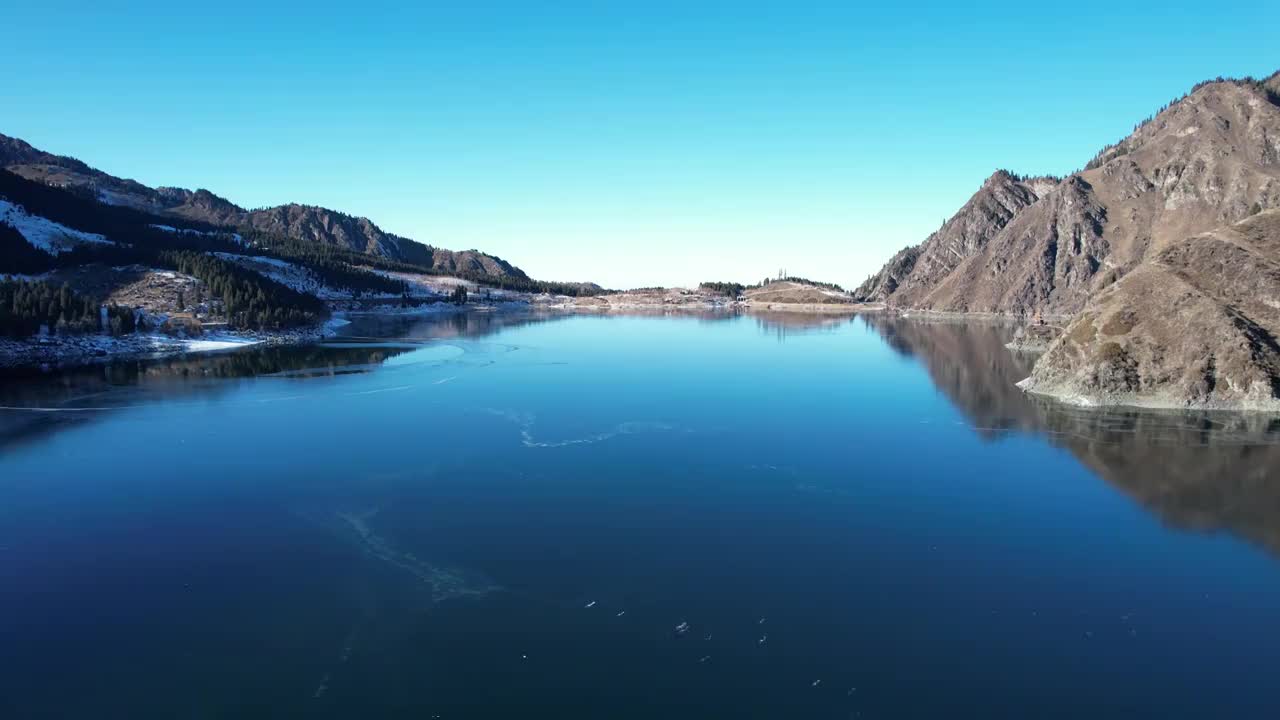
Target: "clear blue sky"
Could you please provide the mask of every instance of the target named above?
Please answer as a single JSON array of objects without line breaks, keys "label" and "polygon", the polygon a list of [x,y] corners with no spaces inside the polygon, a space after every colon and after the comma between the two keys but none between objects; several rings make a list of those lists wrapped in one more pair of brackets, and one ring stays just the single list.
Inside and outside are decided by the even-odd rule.
[{"label": "clear blue sky", "polygon": [[1264,75],[1280,68],[1280,54],[1265,30],[1276,22],[1275,1],[1193,3],[1183,10],[1164,3],[937,3],[859,10],[848,3],[792,2],[770,4],[665,2],[575,3],[448,2],[410,9],[371,2],[277,8],[273,3],[13,2],[3,10],[4,42],[0,44],[0,131],[146,184],[206,187],[249,208],[298,201],[367,216],[386,229],[447,248],[481,247],[548,279],[594,279],[607,285],[690,284],[703,279],[754,280],[778,270],[853,285],[900,247],[923,240],[998,166],[1025,173],[1067,173],[1198,80],[1220,75]]}]

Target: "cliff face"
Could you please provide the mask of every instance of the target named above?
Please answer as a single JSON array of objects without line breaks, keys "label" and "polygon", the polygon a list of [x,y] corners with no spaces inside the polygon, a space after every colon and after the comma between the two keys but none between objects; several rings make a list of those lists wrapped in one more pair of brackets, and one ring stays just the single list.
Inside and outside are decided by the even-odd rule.
[{"label": "cliff face", "polygon": [[246,214],[244,210],[224,198],[204,189],[193,191],[181,188],[163,187],[156,190],[157,198],[163,212],[184,218],[219,225],[239,227],[243,225]]},{"label": "cliff face", "polygon": [[857,292],[862,299],[884,301],[894,308],[1021,315],[1041,314],[1068,316],[1080,311],[1092,295],[1117,281],[1172,243],[1241,220],[1260,209],[1280,207],[1280,79],[1276,75],[1263,82],[1222,80],[1203,84],[1138,127],[1129,137],[1103,151],[1082,171],[1056,183],[1049,179],[1020,180],[1005,173],[996,173],[953,218],[920,246],[902,251]]},{"label": "cliff face", "polygon": [[908,294],[901,299],[912,306],[941,311],[1022,314],[1034,313],[1057,314],[1071,311],[1082,305],[1110,247],[1103,234],[1108,212],[1098,201],[1089,183],[1077,176],[1071,176],[1017,216],[977,252],[967,258],[917,302]]},{"label": "cliff face", "polygon": [[359,218],[318,207],[291,204],[245,213],[241,221],[243,225],[257,230],[325,244],[335,245],[359,252],[387,256],[397,256],[399,248],[391,237],[366,218]]}]

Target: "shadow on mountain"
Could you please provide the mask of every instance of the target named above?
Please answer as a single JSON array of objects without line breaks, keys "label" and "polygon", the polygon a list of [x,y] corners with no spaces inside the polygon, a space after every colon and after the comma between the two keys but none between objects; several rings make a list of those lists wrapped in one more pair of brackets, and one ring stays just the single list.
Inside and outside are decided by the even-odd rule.
[{"label": "shadow on mountain", "polygon": [[1071,452],[1083,465],[1174,527],[1205,532],[1228,531],[1280,554],[1280,417],[1260,414],[1152,411],[1077,408],[1023,393],[1014,383],[1028,376],[1035,357],[1010,351],[1003,346],[1012,338],[1014,328],[1008,325],[912,320],[883,316],[863,316],[868,326],[877,331],[894,350],[921,363],[933,381],[984,438],[994,441],[1013,433],[1034,434]]}]

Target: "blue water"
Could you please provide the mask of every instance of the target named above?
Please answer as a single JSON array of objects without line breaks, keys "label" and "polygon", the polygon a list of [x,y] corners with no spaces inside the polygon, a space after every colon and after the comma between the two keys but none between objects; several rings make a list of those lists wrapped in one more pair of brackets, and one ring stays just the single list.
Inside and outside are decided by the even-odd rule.
[{"label": "blue water", "polygon": [[1007,352],[1001,326],[792,316],[526,318],[470,315],[438,319],[361,318],[328,346],[137,363],[0,382],[0,420],[0,717],[11,718],[851,718],[1272,718],[1280,700],[1280,422],[1261,417],[1081,412],[1026,398],[1013,386],[1033,360]]}]

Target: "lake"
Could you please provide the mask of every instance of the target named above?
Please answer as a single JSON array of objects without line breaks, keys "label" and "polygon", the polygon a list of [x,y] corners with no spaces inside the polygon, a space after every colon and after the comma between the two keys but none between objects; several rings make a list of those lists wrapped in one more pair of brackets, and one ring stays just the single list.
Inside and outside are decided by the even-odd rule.
[{"label": "lake", "polygon": [[545,317],[476,314],[420,318],[360,317],[330,344],[110,366],[0,382],[0,712],[0,718],[944,718],[1274,718],[1280,698],[1280,421],[1265,417],[1076,410],[1025,397],[1013,384],[1027,375],[1033,359],[1006,351],[1007,327],[864,316]]}]

